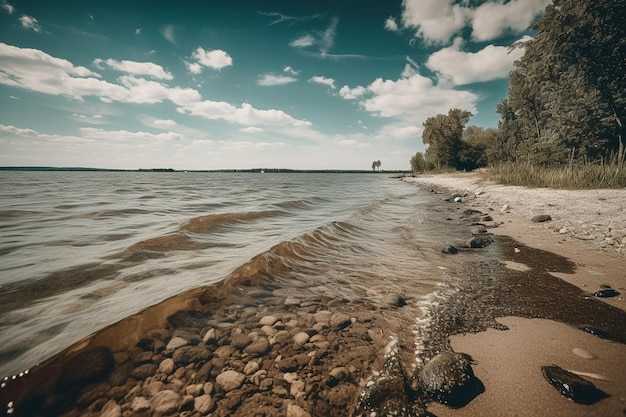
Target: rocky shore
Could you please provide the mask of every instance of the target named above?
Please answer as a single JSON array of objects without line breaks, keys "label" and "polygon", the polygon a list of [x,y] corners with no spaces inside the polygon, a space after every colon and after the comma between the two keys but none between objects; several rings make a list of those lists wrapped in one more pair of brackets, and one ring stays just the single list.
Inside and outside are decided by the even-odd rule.
[{"label": "rocky shore", "polygon": [[[512,343],[510,351],[519,353],[521,363],[507,356],[504,362],[518,366],[511,374],[493,371],[490,365],[501,363],[504,352],[483,353],[493,343],[466,343],[463,334],[518,334],[517,323],[499,319],[506,316],[559,321],[573,333],[594,339],[568,349],[592,355],[605,372],[621,374],[626,358],[626,312],[555,276],[559,274],[575,274],[578,265],[567,258],[493,233],[503,225],[488,212],[466,207],[452,192],[440,195],[457,213],[448,220],[465,223],[467,232],[465,236],[450,236],[449,246],[441,248],[442,265],[455,266],[423,321],[416,320],[424,314],[410,292],[375,294],[349,299],[341,296],[341,285],[295,284],[261,272],[251,277],[245,264],[225,284],[199,289],[175,297],[99,332],[45,362],[2,383],[0,398],[4,415],[23,416],[232,416],[424,416],[537,415],[533,410],[555,403],[553,415],[583,416],[590,410],[611,416],[626,399],[626,390],[619,376],[597,383],[602,394],[586,409],[561,407],[557,401],[569,401],[554,388],[568,371],[557,366],[569,362],[557,356],[552,363],[531,364],[527,356],[544,357],[529,349],[542,348],[540,340],[526,346],[530,336]],[[507,402],[520,400],[512,385],[524,392],[529,381],[518,379],[516,373],[531,375],[528,380],[541,389],[529,408],[512,412]],[[547,381],[541,373],[546,368],[554,381]],[[504,388],[508,396],[492,398]],[[594,331],[609,339],[599,342]]]}]

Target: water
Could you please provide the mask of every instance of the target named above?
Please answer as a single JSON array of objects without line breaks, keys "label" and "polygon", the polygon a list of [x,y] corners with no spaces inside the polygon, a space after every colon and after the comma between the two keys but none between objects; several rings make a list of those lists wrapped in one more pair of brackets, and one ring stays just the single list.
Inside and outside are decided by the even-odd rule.
[{"label": "water", "polygon": [[437,196],[385,175],[353,174],[163,173],[135,172],[0,172],[0,375],[11,375],[35,364],[97,330],[170,297],[196,287],[219,283],[253,259],[257,261],[246,267],[246,273],[277,273],[294,284],[327,285],[346,298],[378,295],[394,290],[406,291],[427,301],[444,277],[440,249],[461,226],[447,221],[453,209]]}]

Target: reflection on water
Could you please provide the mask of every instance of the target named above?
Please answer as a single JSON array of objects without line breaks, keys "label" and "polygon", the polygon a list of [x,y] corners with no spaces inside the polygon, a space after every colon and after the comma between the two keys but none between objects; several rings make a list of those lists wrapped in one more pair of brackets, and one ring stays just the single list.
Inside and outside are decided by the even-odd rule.
[{"label": "reflection on water", "polygon": [[282,174],[87,172],[0,172],[0,321],[0,340],[9,341],[0,346],[0,375],[18,371],[101,328],[188,289],[219,282],[230,275],[241,280],[260,275],[294,288],[320,286],[348,297],[371,297],[410,287],[413,293],[428,298],[442,278],[440,248],[460,225],[445,219],[455,215],[453,206],[441,202],[439,198],[400,181],[382,175],[350,174]]}]

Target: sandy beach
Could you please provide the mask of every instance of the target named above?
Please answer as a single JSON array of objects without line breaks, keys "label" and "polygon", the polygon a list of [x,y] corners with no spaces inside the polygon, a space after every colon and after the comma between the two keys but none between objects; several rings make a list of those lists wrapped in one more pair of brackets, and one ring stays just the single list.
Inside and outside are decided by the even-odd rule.
[{"label": "sandy beach", "polygon": [[[421,364],[415,363],[415,321],[425,313],[409,293],[367,291],[367,295],[350,301],[342,296],[340,286],[318,285],[299,288],[284,284],[258,265],[277,271],[288,266],[268,265],[259,256],[237,269],[223,285],[200,288],[180,295],[104,329],[36,367],[4,383],[0,393],[3,415],[124,416],[354,416],[358,415],[447,416],[622,416],[626,407],[626,275],[625,190],[561,191],[504,187],[484,182],[480,174],[451,174],[403,179],[436,194],[451,210],[440,215],[456,216],[468,231],[484,227],[478,234],[495,237],[497,244],[483,249],[468,249],[455,240],[449,243],[460,247],[457,255],[438,254],[444,267],[432,274],[454,270],[463,277],[450,291],[448,301],[434,307],[421,354],[427,359],[448,348],[471,356],[473,372],[483,390],[459,408],[424,399],[418,380]],[[567,400],[542,377],[541,366],[557,365],[590,381],[607,396],[588,406]],[[607,340],[576,328],[583,323],[607,331]],[[609,287],[622,293],[618,296],[598,299],[593,292]],[[550,215],[551,221],[533,222],[535,215]],[[485,226],[476,226],[479,217]]]},{"label": "sandy beach", "polygon": [[[503,317],[497,321],[509,328],[504,331],[489,329],[485,332],[452,336],[451,345],[455,351],[470,354],[475,361],[474,373],[485,384],[485,391],[465,407],[454,409],[432,402],[427,410],[438,416],[621,416],[626,412],[626,345],[598,338],[556,321],[515,317]],[[604,285],[622,292],[618,297],[598,299],[622,310],[626,310],[626,258],[625,254],[626,234],[626,190],[592,190],[572,191],[503,186],[484,181],[481,174],[455,174],[419,176],[405,180],[443,193],[443,199],[455,194],[460,194],[463,204],[490,214],[496,226],[490,229],[494,234],[511,237],[529,247],[540,249],[565,257],[576,265],[572,273],[550,272],[555,276],[578,287],[590,296]],[[580,405],[563,398],[539,373],[540,366],[556,364],[565,369],[589,374],[585,377],[610,396],[593,405]],[[538,215],[549,215],[553,220],[536,224],[531,218]],[[509,268],[524,270],[525,265],[510,261]],[[588,357],[581,357],[581,352],[591,353]]]}]

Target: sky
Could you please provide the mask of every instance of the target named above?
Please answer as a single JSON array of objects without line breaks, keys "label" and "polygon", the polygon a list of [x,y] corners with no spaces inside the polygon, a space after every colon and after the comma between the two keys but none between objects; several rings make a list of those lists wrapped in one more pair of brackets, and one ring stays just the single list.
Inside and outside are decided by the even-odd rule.
[{"label": "sky", "polygon": [[469,124],[485,127],[497,127],[496,104],[507,95],[508,74],[524,49],[509,46],[532,35],[526,28],[541,15],[550,0],[330,0],[128,1],[62,0],[56,1],[0,0],[0,166],[41,166],[128,169],[170,168],[184,170],[272,168],[305,169],[370,169],[374,160],[381,160],[381,170],[409,170],[411,156],[424,149],[421,136],[425,119],[458,107],[474,114]]}]

